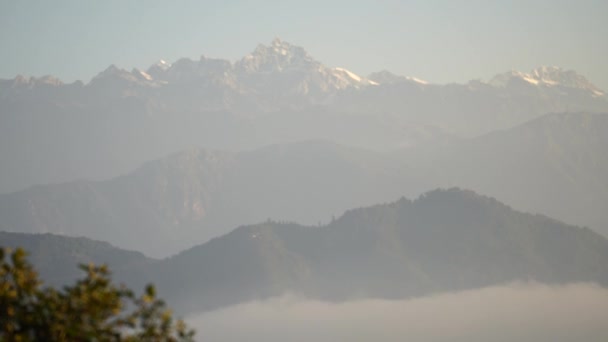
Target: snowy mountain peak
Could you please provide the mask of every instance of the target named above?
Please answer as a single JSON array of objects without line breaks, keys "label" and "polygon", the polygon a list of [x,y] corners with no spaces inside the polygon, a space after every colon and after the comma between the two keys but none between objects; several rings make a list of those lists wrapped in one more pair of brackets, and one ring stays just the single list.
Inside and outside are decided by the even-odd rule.
[{"label": "snowy mountain peak", "polygon": [[261,44],[251,53],[236,63],[237,68],[247,72],[261,72],[282,71],[288,69],[307,69],[321,64],[316,61],[301,47],[293,45],[276,37],[269,46]]},{"label": "snowy mountain peak", "polygon": [[526,73],[513,70],[496,76],[490,80],[489,84],[498,87],[504,87],[508,86],[514,82],[524,82],[531,85],[552,87],[555,86],[580,89],[588,91],[597,96],[603,96],[605,93],[586,79],[585,77],[572,70],[566,70],[562,68],[554,66],[542,66],[532,70],[530,73]]},{"label": "snowy mountain peak", "polygon": [[253,55],[277,55],[295,57],[310,57],[306,51],[301,47],[293,45],[288,42],[284,41],[279,38],[275,38],[270,44],[269,46],[263,45],[265,44],[260,44],[253,53]]},{"label": "snowy mountain peak", "polygon": [[134,68],[130,72],[124,69],[119,68],[115,65],[111,65],[94,77],[92,79],[89,85],[98,86],[106,86],[109,84],[113,86],[123,85],[137,85],[146,86],[154,84],[154,77],[147,72]]},{"label": "snowy mountain peak", "polygon": [[551,67],[543,66],[533,70],[531,73],[540,83],[551,85],[551,84],[574,88],[580,88],[603,94],[603,91],[602,91],[590,82],[583,76],[572,70],[567,70],[557,67]]},{"label": "snowy mountain peak", "polygon": [[353,86],[357,87],[365,85],[378,85],[378,83],[358,75],[351,71],[344,68],[337,67],[332,69],[331,68],[331,73],[337,78],[342,81],[343,81],[344,87]]},{"label": "snowy mountain peak", "polygon": [[125,79],[132,78],[132,74],[126,70],[118,68],[116,65],[113,64],[109,66],[104,70],[95,76],[92,80],[93,81],[101,79],[120,78]]},{"label": "snowy mountain peak", "polygon": [[403,76],[397,75],[391,72],[386,70],[381,71],[372,73],[368,77],[368,79],[377,84],[394,84],[406,82],[419,84],[420,85],[427,85],[428,82],[415,77]]},{"label": "snowy mountain peak", "polygon": [[46,75],[39,78],[32,78],[32,80],[36,85],[57,86],[63,85],[63,82],[59,79],[53,76],[49,75]]},{"label": "snowy mountain peak", "polygon": [[170,68],[171,67],[171,63],[169,63],[166,61],[162,59],[161,59],[154,65],[163,70],[166,70]]},{"label": "snowy mountain peak", "polygon": [[272,40],[271,45],[274,49],[275,48],[289,47],[291,45],[287,42],[285,42],[278,37],[276,37]]},{"label": "snowy mountain peak", "polygon": [[172,66],[172,64],[162,59],[161,58],[158,62],[152,65],[147,69],[146,74],[150,75],[153,78],[160,79]]},{"label": "snowy mountain peak", "polygon": [[556,66],[541,66],[532,70],[531,74],[537,77],[541,77],[545,76],[558,74],[566,72],[561,68]]},{"label": "snowy mountain peak", "polygon": [[132,68],[134,69],[130,72],[134,75],[142,80],[153,81],[153,79],[151,75],[149,74],[148,73],[136,68]]},{"label": "snowy mountain peak", "polygon": [[288,42],[284,41],[277,37],[270,43],[270,47],[274,53],[285,56],[288,55],[294,55],[302,57],[310,57],[306,51],[301,47],[292,45]]},{"label": "snowy mountain peak", "polygon": [[28,78],[22,75],[17,75],[10,83],[12,87],[27,87],[31,88],[37,86],[60,86],[64,84],[61,80],[53,76],[48,75],[37,78],[32,76]]},{"label": "snowy mountain peak", "polygon": [[339,73],[343,73],[344,74],[351,79],[357,82],[361,82],[362,80],[362,78],[358,75],[346,69],[337,67],[333,69]]},{"label": "snowy mountain peak", "polygon": [[429,83],[428,81],[424,80],[414,77],[406,76],[406,79],[412,82],[417,83],[423,85],[428,85]]}]

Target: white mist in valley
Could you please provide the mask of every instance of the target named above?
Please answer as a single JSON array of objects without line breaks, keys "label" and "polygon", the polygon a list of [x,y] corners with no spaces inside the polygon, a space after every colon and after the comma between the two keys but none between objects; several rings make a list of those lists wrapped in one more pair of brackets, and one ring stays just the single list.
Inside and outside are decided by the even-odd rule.
[{"label": "white mist in valley", "polygon": [[206,341],[400,341],[457,342],[508,341],[533,342],[608,341],[608,326],[605,321],[608,316],[608,289],[591,284],[578,284],[555,287],[537,284],[516,284],[508,286],[492,287],[455,293],[442,294],[406,300],[390,300],[370,299],[336,303],[308,300],[294,296],[286,296],[263,301],[252,302],[192,316],[187,320],[197,331],[197,338]]}]

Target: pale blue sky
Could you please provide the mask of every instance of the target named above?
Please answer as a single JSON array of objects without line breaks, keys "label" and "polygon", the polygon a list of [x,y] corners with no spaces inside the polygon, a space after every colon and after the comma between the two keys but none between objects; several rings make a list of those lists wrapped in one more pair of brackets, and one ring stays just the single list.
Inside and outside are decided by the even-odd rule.
[{"label": "pale blue sky", "polygon": [[110,64],[129,69],[133,67],[145,68],[161,58],[170,61],[183,57],[197,58],[201,55],[226,58],[233,61],[252,51],[258,43],[269,43],[275,36],[304,47],[317,59],[330,66],[344,67],[363,75],[383,69],[440,83],[465,81],[476,78],[487,79],[493,75],[514,68],[525,72],[539,65],[555,65],[578,71],[602,88],[608,91],[608,43],[608,0],[570,1],[552,0],[504,1],[389,1],[328,1],[311,0],[301,1],[178,1],[139,1],[117,0],[93,1],[74,0],[34,1],[0,0],[0,78],[11,78],[18,74],[39,76],[53,74],[66,81],[81,79],[86,81]]}]

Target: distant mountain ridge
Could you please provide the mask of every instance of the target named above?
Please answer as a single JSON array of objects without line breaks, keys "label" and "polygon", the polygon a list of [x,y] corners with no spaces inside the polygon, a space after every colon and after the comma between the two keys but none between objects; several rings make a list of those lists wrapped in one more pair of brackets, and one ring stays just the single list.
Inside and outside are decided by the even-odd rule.
[{"label": "distant mountain ridge", "polygon": [[[397,75],[385,70],[373,73],[366,77],[340,67],[329,68],[316,60],[303,48],[277,38],[268,45],[259,44],[254,51],[233,63],[227,60],[206,58],[203,54],[198,62],[187,58],[182,58],[172,64],[162,59],[145,71],[135,68],[130,72],[111,65],[92,79],[89,85],[108,78],[120,79],[146,86],[160,86],[172,83],[191,82],[192,80],[208,78],[215,81],[230,84],[230,80],[247,84],[256,88],[260,87],[259,79],[252,80],[247,78],[284,74],[293,74],[300,73],[299,78],[308,77],[303,80],[315,85],[317,91],[336,91],[342,89],[391,84],[402,82],[413,82],[423,85],[430,85],[425,81],[414,77]],[[540,66],[527,73],[513,70],[495,76],[485,83],[497,87],[504,87],[517,80],[538,86],[555,86],[565,88],[575,88],[587,91],[601,97],[606,93],[574,70],[568,70],[555,66]],[[34,77],[26,78],[19,75],[13,80],[1,80],[4,84],[12,87],[46,85],[61,86],[65,84],[53,76]],[[296,89],[307,91],[306,86],[296,82]],[[75,84],[83,84],[80,80]],[[291,76],[297,79],[297,74]]]},{"label": "distant mountain ridge", "polygon": [[608,159],[604,153],[608,147],[608,114],[559,113],[547,115],[511,129],[453,143],[406,149],[387,154],[321,141],[313,141],[276,145],[244,152],[225,152],[193,148],[147,163],[123,176],[100,182],[82,181],[35,187],[16,193],[0,195],[0,230],[23,232],[47,232],[88,237],[108,241],[120,247],[142,251],[152,256],[162,257],[223,234],[237,226],[270,218],[307,224],[323,223],[351,208],[393,200],[403,195],[413,197],[432,188],[461,186],[499,198],[519,210],[542,213],[569,223],[589,227],[608,236],[608,217],[603,205],[608,201]]},{"label": "distant mountain ridge", "polygon": [[517,71],[511,71],[507,73],[497,75],[489,81],[489,84],[501,87],[511,86],[513,82],[522,81],[531,85],[538,86],[566,88],[579,89],[590,93],[596,96],[604,96],[606,93],[590,82],[583,76],[572,70],[565,70],[561,68],[553,66],[551,67],[544,66],[534,69],[529,73],[525,73]]},{"label": "distant mountain ridge", "polygon": [[77,266],[92,263],[100,265],[105,264],[109,266],[113,274],[122,274],[123,271],[131,274],[133,280],[139,277],[143,277],[136,280],[143,283],[147,280],[141,270],[157,261],[145,256],[139,252],[130,251],[117,248],[106,242],[98,241],[80,237],[74,237],[50,234],[35,234],[13,233],[0,231],[0,248],[23,248],[28,254],[28,261],[34,265],[45,285],[60,287],[82,277],[83,273]]},{"label": "distant mountain ridge", "polygon": [[[133,284],[144,281],[153,281],[172,306],[183,312],[196,312],[289,293],[301,294],[306,297],[334,301],[343,301],[365,298],[384,298],[393,299],[526,281],[554,284],[578,282],[592,282],[608,286],[608,239],[590,230],[568,225],[544,216],[521,213],[493,199],[466,190],[449,189],[431,191],[412,201],[404,198],[395,202],[351,210],[326,225],[315,227],[269,221],[259,224],[240,227],[225,235],[161,261],[144,260],[140,263],[126,263],[116,274],[117,280]],[[19,237],[22,244],[32,239],[46,238],[45,248],[58,260],[74,249],[71,245],[80,241],[74,238],[0,233],[0,245],[6,245],[6,238]],[[72,266],[68,263],[44,266],[58,270]],[[33,249],[34,259],[37,263],[44,262],[39,250]],[[63,248],[55,247],[59,242]]]},{"label": "distant mountain ridge", "polygon": [[[281,146],[270,146],[259,150],[237,153],[196,149],[190,149],[156,161],[149,162],[127,175],[100,182],[79,181],[53,185],[33,187],[24,191],[0,196],[0,230],[24,232],[47,232],[89,237],[110,242],[120,247],[139,250],[153,256],[165,256],[224,233],[238,225],[262,220],[270,217],[295,219],[308,223],[325,220],[333,214],[339,214],[348,207],[361,205],[384,198],[383,193],[388,185],[380,189],[370,180],[382,177],[387,183],[398,176],[386,166],[387,161],[373,153],[326,142],[312,141]],[[399,196],[396,187],[392,198]]]},{"label": "distant mountain ridge", "polygon": [[491,195],[520,209],[542,213],[569,223],[588,226],[608,237],[608,219],[603,208],[608,200],[608,156],[605,152],[608,146],[608,113],[555,113],[540,117],[511,129],[493,132],[461,143],[406,151],[400,158],[410,160],[410,164],[422,166],[414,174],[431,181],[426,187],[445,187],[460,186]]},{"label": "distant mountain ridge", "polygon": [[[113,98],[133,96],[146,98],[159,95],[158,88],[189,86],[221,94],[224,102],[215,104],[206,96],[198,99],[205,110],[272,111],[296,107],[301,108],[311,105],[323,105],[332,102],[331,97],[338,96],[341,91],[365,90],[379,85],[390,87],[403,83],[411,83],[426,88],[440,88],[453,85],[442,85],[432,84],[414,77],[399,76],[384,70],[365,77],[340,67],[328,67],[317,61],[302,48],[276,38],[268,45],[259,44],[255,50],[234,63],[221,59],[210,59],[202,55],[198,61],[182,58],[172,63],[161,60],[144,71],[136,68],[130,71],[111,65],[86,84],[79,80],[69,85],[52,76],[34,77],[27,78],[20,75],[12,80],[0,80],[0,96],[9,98],[25,91],[31,92],[40,88],[56,87],[57,91],[79,89],[86,92],[94,92],[89,96],[97,96],[108,91],[105,87],[114,87]],[[487,82],[473,81],[462,86],[472,91],[481,84],[497,90],[515,87],[518,80],[526,84],[536,87],[538,91],[554,88],[575,90],[593,97],[604,97],[605,92],[574,71],[555,67],[540,66],[529,73],[513,71],[497,75]],[[248,109],[238,107],[241,105],[254,106]],[[65,93],[69,97],[76,94]]]},{"label": "distant mountain ridge", "polygon": [[0,80],[0,160],[4,168],[0,171],[0,194],[20,190],[32,185],[72,181],[76,179],[107,179],[130,171],[140,164],[192,146],[202,146],[225,150],[241,150],[305,140],[330,140],[340,144],[382,151],[475,137],[495,130],[509,128],[550,112],[608,112],[608,97],[577,72],[545,67],[528,74],[516,73],[496,77],[492,82],[472,81],[466,84],[430,84],[420,79],[381,72],[365,77],[343,68],[326,66],[311,56],[302,48],[276,38],[268,45],[260,45],[237,62],[203,57],[198,60],[183,58],[173,62],[162,61],[146,69],[125,70],[112,65],[94,77],[89,83],[77,82],[65,84],[53,77],[29,78],[19,76],[12,80]]}]

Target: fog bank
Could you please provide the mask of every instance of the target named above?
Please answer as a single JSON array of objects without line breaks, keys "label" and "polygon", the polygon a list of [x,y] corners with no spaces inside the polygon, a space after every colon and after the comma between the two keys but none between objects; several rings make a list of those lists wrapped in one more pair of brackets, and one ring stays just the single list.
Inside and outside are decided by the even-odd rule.
[{"label": "fog bank", "polygon": [[592,284],[579,284],[557,287],[535,284],[515,284],[513,285],[437,295],[415,299],[394,301],[386,300],[361,300],[343,303],[330,303],[289,296],[239,305],[207,313],[191,316],[188,320],[189,324],[197,330],[197,339],[207,341],[426,341],[431,342],[520,341],[549,342],[584,341],[608,341],[608,290]]}]

